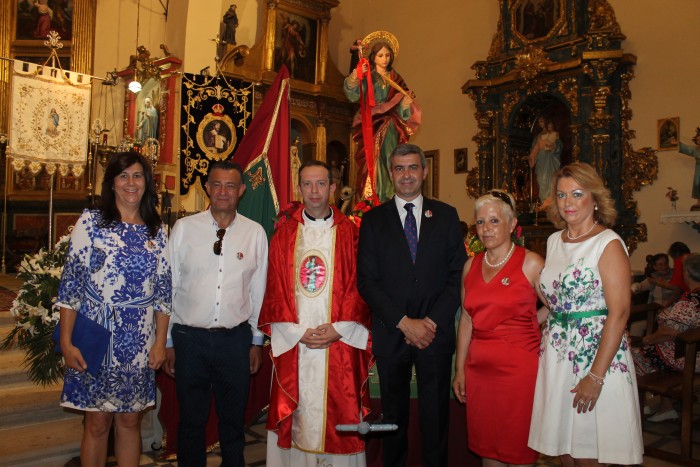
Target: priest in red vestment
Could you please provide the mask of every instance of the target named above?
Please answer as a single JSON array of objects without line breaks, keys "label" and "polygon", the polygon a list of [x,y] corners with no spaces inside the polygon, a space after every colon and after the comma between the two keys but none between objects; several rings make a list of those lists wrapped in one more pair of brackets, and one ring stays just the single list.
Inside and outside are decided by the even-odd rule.
[{"label": "priest in red vestment", "polygon": [[329,207],[329,198],[335,187],[332,181],[331,167],[321,161],[308,161],[301,165],[299,172],[299,191],[303,199],[303,208],[296,211],[278,229],[270,243],[267,289],[259,320],[259,328],[271,337],[271,352],[274,367],[268,421],[267,465],[272,467],[306,465],[365,466],[364,441],[357,432],[337,432],[336,424],[357,424],[369,411],[368,373],[372,363],[369,309],[357,291],[356,278],[357,227],[337,209]]}]

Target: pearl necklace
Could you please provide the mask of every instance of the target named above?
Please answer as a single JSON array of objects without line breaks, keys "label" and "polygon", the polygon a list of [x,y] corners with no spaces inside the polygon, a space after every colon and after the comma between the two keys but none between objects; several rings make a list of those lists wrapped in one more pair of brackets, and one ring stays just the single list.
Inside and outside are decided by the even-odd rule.
[{"label": "pearl necklace", "polygon": [[566,232],[569,240],[575,240],[585,236],[591,233],[591,232],[597,224],[599,222],[596,220],[590,229],[584,233],[580,235],[573,237],[571,236],[568,227]]},{"label": "pearl necklace", "polygon": [[515,243],[512,243],[510,249],[505,257],[499,262],[495,264],[491,264],[488,260],[488,249],[486,252],[484,256],[484,260],[487,265],[492,268],[497,268],[505,264],[513,253],[515,247]]}]

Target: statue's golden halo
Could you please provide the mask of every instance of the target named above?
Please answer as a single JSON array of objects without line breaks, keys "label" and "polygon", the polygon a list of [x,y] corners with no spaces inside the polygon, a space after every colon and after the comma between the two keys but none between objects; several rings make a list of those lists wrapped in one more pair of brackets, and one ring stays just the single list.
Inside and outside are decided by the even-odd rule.
[{"label": "statue's golden halo", "polygon": [[363,52],[366,57],[368,57],[371,49],[377,42],[384,42],[388,43],[392,50],[393,54],[393,58],[395,61],[399,54],[399,45],[398,41],[394,35],[387,31],[375,31],[368,34],[361,42],[363,48]]}]

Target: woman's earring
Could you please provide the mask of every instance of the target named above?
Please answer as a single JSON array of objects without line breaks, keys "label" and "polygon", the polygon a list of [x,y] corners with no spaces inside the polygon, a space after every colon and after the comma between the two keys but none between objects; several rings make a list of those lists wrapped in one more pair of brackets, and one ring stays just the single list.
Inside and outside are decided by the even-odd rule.
[{"label": "woman's earring", "polygon": [[597,211],[598,209],[598,207],[596,203],[594,206],[594,210]]}]

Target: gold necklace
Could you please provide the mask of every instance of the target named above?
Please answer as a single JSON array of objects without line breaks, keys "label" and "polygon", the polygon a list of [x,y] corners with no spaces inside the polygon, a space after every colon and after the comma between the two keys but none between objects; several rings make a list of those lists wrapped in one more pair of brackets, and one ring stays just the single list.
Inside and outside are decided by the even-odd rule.
[{"label": "gold necklace", "polygon": [[489,267],[493,268],[497,268],[505,264],[513,253],[515,247],[515,243],[512,243],[510,248],[507,254],[504,258],[504,259],[499,262],[495,264],[491,264],[488,260],[488,254],[489,254],[488,250],[486,251],[484,256],[484,260]]}]

